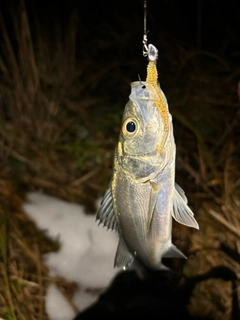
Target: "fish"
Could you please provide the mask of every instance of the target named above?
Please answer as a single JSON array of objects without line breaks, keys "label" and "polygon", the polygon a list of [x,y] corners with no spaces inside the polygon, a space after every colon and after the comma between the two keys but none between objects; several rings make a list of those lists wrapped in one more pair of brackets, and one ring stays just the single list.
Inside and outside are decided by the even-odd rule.
[{"label": "fish", "polygon": [[192,211],[188,205],[188,201],[184,191],[175,181],[175,169],[176,147],[174,138],[172,117],[169,111],[167,100],[159,84],[156,63],[157,49],[149,44],[149,60],[146,81],[136,81],[131,83],[131,90],[128,101],[123,112],[122,125],[114,154],[113,171],[110,183],[103,197],[95,219],[108,228],[118,232],[119,240],[114,262],[114,266],[127,271],[137,260],[146,267],[153,270],[164,269],[162,258],[187,258],[172,242],[172,218],[184,226],[200,229]]}]

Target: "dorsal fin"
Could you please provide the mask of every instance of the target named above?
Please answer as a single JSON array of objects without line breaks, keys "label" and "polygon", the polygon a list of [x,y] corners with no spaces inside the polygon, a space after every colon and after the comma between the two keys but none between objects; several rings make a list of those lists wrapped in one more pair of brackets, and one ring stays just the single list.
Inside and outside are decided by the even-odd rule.
[{"label": "dorsal fin", "polygon": [[109,186],[106,191],[104,195],[99,208],[96,215],[96,220],[99,220],[99,224],[101,224],[101,223],[109,229],[110,227],[110,229],[118,231],[118,224],[117,219],[114,212],[113,200],[112,196],[111,187]]}]

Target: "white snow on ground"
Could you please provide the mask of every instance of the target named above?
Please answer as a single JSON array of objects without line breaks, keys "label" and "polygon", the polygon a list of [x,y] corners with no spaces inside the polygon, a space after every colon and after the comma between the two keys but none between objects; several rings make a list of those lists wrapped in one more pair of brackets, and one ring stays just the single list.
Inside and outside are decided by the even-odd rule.
[{"label": "white snow on ground", "polygon": [[[116,233],[110,231],[106,232],[106,228],[102,228],[95,220],[95,215],[85,215],[83,206],[67,202],[44,194],[39,192],[28,193],[27,200],[23,207],[28,216],[33,219],[39,228],[47,231],[47,235],[53,239],[59,239],[61,246],[59,251],[45,254],[43,258],[50,271],[50,276],[60,276],[64,278],[68,281],[74,281],[79,285],[79,289],[76,293],[73,299],[74,303],[81,311],[97,300],[98,295],[95,293],[86,292],[86,289],[101,289],[107,286],[118,270],[113,268],[113,263],[118,241],[118,237]],[[48,289],[46,297],[46,310],[49,316],[50,320],[69,320],[73,318],[75,313],[56,286],[52,283]]]},{"label": "white snow on ground", "polygon": [[60,320],[73,319],[75,315],[75,312],[62,294],[58,289],[55,284],[50,284],[47,291],[46,298],[46,307],[45,305],[48,314],[51,320]]}]

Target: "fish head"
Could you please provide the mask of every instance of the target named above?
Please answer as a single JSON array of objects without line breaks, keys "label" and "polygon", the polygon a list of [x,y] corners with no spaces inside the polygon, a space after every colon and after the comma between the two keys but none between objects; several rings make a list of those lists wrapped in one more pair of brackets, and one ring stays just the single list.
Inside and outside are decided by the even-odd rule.
[{"label": "fish head", "polygon": [[157,97],[155,90],[150,84],[137,82],[133,82],[131,85],[131,92],[128,103],[126,104],[123,116],[122,131],[121,129],[120,138],[123,144],[124,152],[131,156],[154,152],[161,136],[161,132],[163,131],[163,121],[161,121],[161,116],[155,104]]},{"label": "fish head", "polygon": [[[133,176],[136,179],[144,181],[154,177],[159,171],[166,160],[166,155],[169,159],[169,142],[171,139],[171,147],[175,146],[173,138],[172,127],[171,123],[172,118],[168,111],[169,123],[169,130],[168,137],[166,141],[166,147],[162,153],[158,150],[158,146],[160,145],[164,135],[164,120],[159,109],[156,104],[159,98],[155,89],[152,85],[146,82],[133,82],[131,85],[131,91],[128,102],[125,107],[119,141],[117,155],[120,160],[123,169]],[[167,108],[167,101],[163,92],[161,92]]]}]

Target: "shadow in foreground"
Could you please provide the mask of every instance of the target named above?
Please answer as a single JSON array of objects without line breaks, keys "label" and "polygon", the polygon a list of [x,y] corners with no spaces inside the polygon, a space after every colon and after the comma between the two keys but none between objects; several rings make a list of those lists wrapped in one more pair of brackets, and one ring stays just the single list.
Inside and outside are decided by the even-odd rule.
[{"label": "shadow in foreground", "polygon": [[[213,278],[218,278],[227,281],[232,281],[233,285],[237,279],[235,273],[225,267],[217,267],[204,274],[187,279],[185,279],[184,284],[180,285],[181,276],[170,271],[149,271],[148,277],[141,281],[134,271],[129,271],[120,273],[115,277],[107,290],[102,294],[97,302],[77,316],[74,320],[94,319],[103,316],[109,318],[116,318],[125,316],[144,315],[156,315],[163,319],[168,319],[174,316],[181,316],[182,319],[215,319],[198,316],[191,316],[188,311],[187,308],[195,286],[198,283]],[[240,314],[238,302],[238,298],[233,290],[232,301],[232,320],[240,319]]]}]

